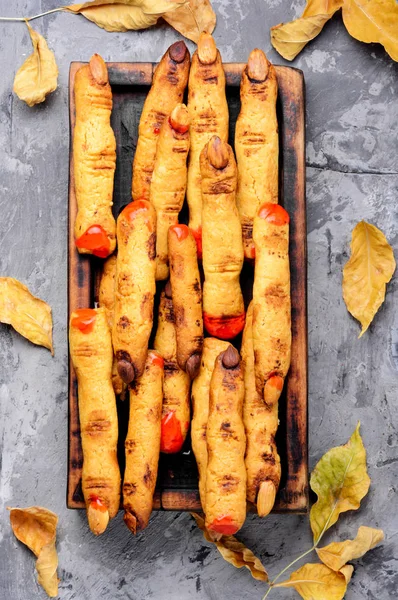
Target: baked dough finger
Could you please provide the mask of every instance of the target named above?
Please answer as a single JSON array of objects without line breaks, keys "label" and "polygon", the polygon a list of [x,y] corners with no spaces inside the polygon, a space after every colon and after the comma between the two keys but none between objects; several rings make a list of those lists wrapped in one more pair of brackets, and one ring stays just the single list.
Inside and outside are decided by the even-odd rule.
[{"label": "baked dough finger", "polygon": [[228,348],[229,343],[215,338],[205,338],[203,346],[203,351],[199,373],[192,383],[192,391],[191,395],[192,401],[193,416],[191,424],[191,435],[192,447],[195,457],[198,469],[199,477],[199,493],[203,512],[206,512],[205,506],[206,484],[206,477],[208,461],[207,442],[207,435],[206,435],[209,410],[210,383],[214,368],[215,361],[219,354]]},{"label": "baked dough finger", "polygon": [[112,107],[112,92],[109,84],[106,64],[98,54],[93,54],[89,63],[78,70],[75,77],[75,95],[76,117],[73,140],[73,158],[75,191],[78,210],[74,230],[76,245],[80,253],[91,254],[104,258],[114,251],[116,244],[116,225],[112,212],[114,177],[116,162],[116,143],[114,134],[110,124],[110,118]]},{"label": "baked dough finger", "polygon": [[126,465],[123,484],[123,496],[124,520],[127,526],[134,534],[147,526],[152,511],[153,499],[157,478],[160,444],[162,403],[163,365],[163,358],[157,353],[151,350],[148,353],[143,374],[133,382],[130,388],[130,408],[128,430],[125,442]]},{"label": "baked dough finger", "polygon": [[152,328],[154,295],[156,290],[155,279],[156,264],[155,260],[156,218],[154,209],[149,202],[143,200],[129,203],[119,215],[117,223],[118,250],[117,261],[114,318],[112,335],[114,352],[118,363],[118,372],[123,381],[128,384],[143,373],[147,354],[148,343]]},{"label": "baked dough finger", "polygon": [[206,477],[205,518],[206,529],[220,534],[233,535],[242,527],[246,517],[246,472],[244,458],[246,443],[242,414],[244,392],[243,371],[238,351],[230,344],[228,349],[219,355],[216,359],[210,385],[210,400],[207,435],[208,464]]},{"label": "baked dough finger", "polygon": [[113,358],[111,336],[104,307],[96,309],[78,309],[71,314],[69,333],[70,352],[77,378],[80,427],[83,454],[82,489],[86,505],[89,527],[94,534],[99,535],[106,529],[110,518],[114,517],[117,513],[120,501],[120,486],[121,480],[117,457],[118,422],[115,397],[111,380],[112,358]]},{"label": "baked dough finger", "polygon": [[283,380],[279,375],[271,376],[267,383],[266,402],[256,389],[252,329],[253,304],[251,302],[248,308],[242,342],[241,354],[244,371],[245,395],[243,409],[243,417],[246,435],[246,448],[245,461],[247,476],[247,499],[257,506],[259,516],[264,517],[270,512],[274,504],[277,490],[279,486],[281,475],[280,459],[275,442],[275,436],[278,426],[278,402]]},{"label": "baked dough finger", "polygon": [[[114,253],[104,261],[99,285],[98,302],[100,307],[104,307],[106,313],[107,321],[111,331],[112,331],[113,323],[115,296],[116,260],[118,259]],[[112,383],[116,395],[122,395],[125,390],[125,385],[118,372],[117,367],[117,361],[114,355],[112,367]]]},{"label": "baked dough finger", "polygon": [[256,255],[253,291],[253,343],[255,359],[255,367],[256,385],[258,393],[263,396],[264,400],[268,405],[268,393],[274,401],[275,387],[270,380],[276,376],[281,378],[279,394],[283,386],[283,382],[289,369],[291,354],[291,309],[290,286],[289,253],[289,216],[285,209],[276,204],[265,203],[261,206],[254,220],[253,233]]},{"label": "baked dough finger", "polygon": [[139,135],[133,163],[132,190],[133,200],[144,199],[149,200],[152,175],[154,167],[157,143],[162,124],[177,104],[182,102],[184,92],[187,84],[190,64],[190,57],[188,49],[183,41],[179,41],[171,45],[162,58],[154,73],[152,84],[145,101],[139,124]]},{"label": "baked dough finger", "polygon": [[189,428],[190,416],[190,376],[180,368],[177,362],[177,346],[174,315],[170,283],[167,283],[161,294],[158,317],[158,325],[154,344],[155,350],[164,358],[164,376],[161,433],[161,453],[176,453],[181,450]]},{"label": "baked dough finger", "polygon": [[228,137],[229,115],[225,91],[225,76],[221,56],[211,35],[205,32],[200,35],[197,51],[193,54],[188,86],[188,109],[191,119],[191,143],[189,156],[187,190],[187,200],[189,208],[189,225],[197,242],[198,252],[198,257],[202,258],[202,198],[201,187],[200,154],[203,148],[214,134],[227,143]]},{"label": "baked dough finger", "polygon": [[245,318],[244,303],[239,280],[243,262],[243,250],[241,226],[235,200],[236,184],[236,164],[231,147],[215,135],[204,148],[200,158],[202,181],[203,208],[202,212],[203,226],[203,266],[205,277],[203,292],[203,308],[204,326],[210,335],[224,339],[231,339],[243,330]]},{"label": "baked dough finger", "polygon": [[238,181],[236,201],[242,225],[243,240],[245,257],[252,260],[255,256],[254,245],[252,237],[253,221],[258,209],[264,202],[278,203],[278,156],[279,152],[278,125],[276,111],[276,104],[278,89],[275,69],[262,50],[254,49],[249,56],[248,63],[242,74],[240,91],[241,109],[236,123],[235,138],[235,147],[238,169]]},{"label": "baked dough finger", "polygon": [[180,367],[186,371],[192,380],[199,371],[203,342],[202,293],[198,266],[195,240],[189,228],[185,225],[175,225],[169,228],[168,239],[170,270],[170,279],[174,309],[177,343],[177,361]]},{"label": "baked dough finger", "polygon": [[167,238],[169,226],[178,223],[178,216],[184,203],[187,174],[187,167],[186,163],[189,147],[189,115],[185,104],[178,104],[173,110],[169,118],[165,120],[160,131],[150,192],[150,201],[156,209],[157,222],[156,231],[157,235],[156,242],[157,265],[156,280],[167,280],[169,275],[168,246]]}]

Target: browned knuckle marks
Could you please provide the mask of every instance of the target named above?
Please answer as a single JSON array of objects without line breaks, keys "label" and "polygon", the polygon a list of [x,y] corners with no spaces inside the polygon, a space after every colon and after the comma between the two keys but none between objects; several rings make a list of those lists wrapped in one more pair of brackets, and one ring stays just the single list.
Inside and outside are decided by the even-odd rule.
[{"label": "browned knuckle marks", "polygon": [[197,375],[199,371],[200,367],[201,357],[199,354],[194,354],[188,358],[186,365],[186,369],[185,369],[191,379],[194,379]]},{"label": "browned knuckle marks", "polygon": [[239,365],[240,361],[240,358],[239,353],[231,344],[226,351],[222,354],[222,365],[227,369],[231,369],[235,368]]},{"label": "browned knuckle marks", "polygon": [[172,44],[169,49],[169,55],[172,60],[177,63],[182,63],[184,60],[186,56],[187,52],[187,48],[184,42],[185,41],[180,40]]},{"label": "browned knuckle marks", "polygon": [[224,169],[228,165],[229,159],[229,147],[227,143],[222,141],[219,136],[213,136],[210,140],[208,144],[208,158],[209,162],[215,169],[219,170]]},{"label": "browned knuckle marks", "polygon": [[270,64],[262,50],[255,48],[251,53],[248,60],[247,69],[247,73],[250,80],[260,82],[264,82],[268,76]]},{"label": "browned knuckle marks", "polygon": [[137,519],[135,515],[131,512],[127,510],[126,509],[123,519],[130,531],[134,534],[136,534],[137,528]]}]

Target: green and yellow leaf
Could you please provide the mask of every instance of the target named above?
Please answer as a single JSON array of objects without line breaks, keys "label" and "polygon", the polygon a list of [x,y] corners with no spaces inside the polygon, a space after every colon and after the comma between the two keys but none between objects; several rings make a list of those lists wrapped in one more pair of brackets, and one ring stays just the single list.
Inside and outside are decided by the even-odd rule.
[{"label": "green and yellow leaf", "polygon": [[294,21],[284,24],[282,23],[271,28],[271,42],[275,49],[287,60],[293,60],[305,46],[308,42],[314,39],[322,30],[325,24],[343,4],[343,0],[308,0],[308,1],[302,16]]},{"label": "green and yellow leaf", "polygon": [[386,285],[391,279],[396,267],[393,251],[382,232],[376,227],[362,220],[355,227],[352,233],[351,248],[351,256],[343,270],[343,297],[348,310],[363,325],[359,338],[365,333],[385,298]]},{"label": "green and yellow leaf", "polygon": [[341,542],[334,542],[322,548],[316,549],[318,556],[326,566],[336,571],[341,570],[346,563],[361,557],[381,542],[384,538],[384,534],[382,530],[361,526],[358,530],[357,537],[353,540],[348,540]]},{"label": "green and yellow leaf", "polygon": [[345,0],[342,13],[345,26],[351,36],[360,41],[367,43],[373,42],[382,44],[387,52],[393,60],[398,61],[398,3],[394,0]]},{"label": "green and yellow leaf", "polygon": [[296,571],[292,573],[287,581],[274,585],[274,587],[285,587],[294,588],[304,600],[342,600],[346,592],[347,584],[346,578],[344,574],[332,570],[320,563],[309,563],[304,565]]},{"label": "green and yellow leaf", "polygon": [[52,323],[51,308],[47,303],[31,294],[28,288],[16,279],[8,277],[0,277],[0,322],[12,325],[15,330],[34,344],[41,345],[47,348],[53,353],[52,336]]},{"label": "green and yellow leaf", "polygon": [[33,47],[33,51],[18,70],[15,76],[13,90],[20,99],[24,101],[30,106],[43,102],[48,94],[54,91],[57,87],[58,70],[54,54],[48,47],[46,40],[37,32],[33,30],[26,21]]},{"label": "green and yellow leaf", "polygon": [[56,597],[58,594],[58,579],[57,575],[58,557],[55,547],[56,535],[56,529],[58,521],[57,515],[45,508],[35,506],[23,509],[15,508],[10,508],[10,519],[12,530],[17,539],[27,546],[37,556],[36,567],[38,575],[38,582],[50,597]]},{"label": "green and yellow leaf", "polygon": [[268,575],[261,561],[244,544],[240,542],[233,536],[223,535],[216,540],[206,528],[204,519],[198,513],[191,513],[195,520],[198,526],[202,531],[207,542],[215,544],[218,550],[224,559],[237,568],[245,567],[249,569],[254,579],[262,581],[268,581]]},{"label": "green and yellow leaf", "polygon": [[370,479],[367,473],[366,458],[366,452],[359,431],[360,425],[359,423],[347,444],[331,449],[320,459],[312,473],[310,481],[311,488],[318,496],[317,502],[312,506],[310,514],[310,522],[314,538],[314,543],[317,544],[323,535],[338,519],[340,514],[345,511],[358,509],[361,501],[368,492],[370,484]]}]

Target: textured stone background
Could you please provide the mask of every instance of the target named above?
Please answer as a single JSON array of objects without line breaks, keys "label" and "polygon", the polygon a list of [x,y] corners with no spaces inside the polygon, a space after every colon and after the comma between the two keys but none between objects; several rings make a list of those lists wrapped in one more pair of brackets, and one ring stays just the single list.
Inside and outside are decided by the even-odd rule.
[{"label": "textured stone background", "polygon": [[[154,514],[148,529],[134,539],[118,516],[100,540],[90,534],[84,513],[68,511],[65,506],[67,435],[67,336],[66,323],[68,132],[67,89],[69,63],[73,60],[86,60],[96,51],[109,61],[157,61],[178,35],[166,26],[140,33],[110,34],[79,17],[59,13],[34,22],[36,29],[45,35],[57,58],[60,72],[58,89],[44,105],[30,109],[11,93],[14,72],[32,49],[26,27],[20,23],[0,24],[1,77],[0,128],[0,274],[18,278],[52,305],[54,318],[55,358],[46,350],[34,347],[5,325],[0,328],[1,439],[2,451],[0,502],[0,599],[27,600],[47,597],[35,582],[33,557],[11,535],[5,506],[45,505],[59,514],[60,597],[65,600],[115,600],[260,599],[265,588],[245,571],[239,571],[224,562],[215,550],[206,544],[187,513]],[[310,466],[331,446],[345,442],[360,419],[373,484],[359,514],[350,513],[343,517],[332,535],[353,536],[359,523],[381,527],[386,531],[386,543],[359,561],[346,600],[397,598],[397,464],[398,313],[394,308],[398,300],[397,278],[389,285],[386,301],[367,334],[358,341],[359,326],[347,313],[341,295],[341,270],[348,257],[350,233],[355,223],[363,218],[381,227],[398,255],[398,103],[397,92],[398,68],[380,46],[368,46],[351,39],[337,15],[293,64],[305,72],[307,91],[307,183],[309,272]],[[213,0],[218,17],[216,39],[225,61],[245,61],[253,46],[262,47],[276,64],[285,62],[270,48],[268,27],[299,15],[303,2],[280,0]],[[311,541],[306,517],[272,516],[264,521],[249,517],[239,537],[259,554],[273,575]],[[34,14],[58,6],[57,0],[0,0],[1,16]],[[296,598],[293,591],[274,592],[275,598]]]}]

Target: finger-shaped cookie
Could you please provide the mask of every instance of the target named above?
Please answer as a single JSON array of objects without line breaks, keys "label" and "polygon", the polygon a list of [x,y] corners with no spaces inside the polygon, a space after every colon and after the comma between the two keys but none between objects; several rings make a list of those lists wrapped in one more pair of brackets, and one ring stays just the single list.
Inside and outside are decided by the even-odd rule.
[{"label": "finger-shaped cookie", "polygon": [[241,353],[244,370],[245,396],[243,410],[243,417],[246,435],[246,450],[245,461],[247,476],[247,499],[256,505],[259,516],[267,516],[274,505],[276,493],[280,483],[281,471],[280,459],[275,442],[275,437],[278,426],[278,401],[283,381],[280,376],[274,375],[268,380],[266,402],[256,389],[252,328],[253,302],[248,307],[242,341]]},{"label": "finger-shaped cookie", "polygon": [[243,371],[238,351],[230,344],[228,349],[220,354],[216,359],[210,385],[210,401],[207,434],[208,463],[206,479],[205,520],[206,528],[219,534],[234,535],[242,526],[246,517],[246,472],[244,458],[246,443],[242,414],[244,395]]},{"label": "finger-shaped cookie", "polygon": [[204,148],[200,156],[202,183],[203,208],[202,212],[203,224],[203,266],[205,277],[203,292],[203,306],[204,326],[210,335],[224,339],[232,339],[243,329],[245,318],[244,303],[239,280],[243,262],[243,250],[241,226],[235,200],[236,190],[236,164],[231,147],[215,135]]},{"label": "finger-shaped cookie", "polygon": [[280,377],[282,381],[280,385],[281,390],[290,365],[291,349],[291,309],[290,286],[289,253],[289,216],[285,209],[276,204],[265,203],[261,206],[254,220],[253,233],[256,255],[253,292],[253,344],[254,348],[256,384],[258,393],[264,397],[264,401],[268,403],[268,393],[273,399],[275,388],[270,379],[276,376]]},{"label": "finger-shaped cookie", "polygon": [[[116,265],[117,258],[115,254],[113,254],[104,261],[103,267],[100,279],[98,298],[99,306],[105,308],[108,325],[112,331],[113,324],[115,293]],[[114,356],[112,368],[112,383],[116,395],[122,395],[125,389],[125,385],[118,372],[117,367],[117,361],[115,356]]]},{"label": "finger-shaped cookie", "polygon": [[194,379],[200,367],[200,359],[203,343],[202,295],[195,240],[189,228],[185,225],[175,225],[169,228],[168,237],[170,272],[170,279],[175,319],[177,342],[177,361],[180,367],[186,371]]},{"label": "finger-shaped cookie", "polygon": [[74,230],[76,245],[80,253],[91,254],[104,258],[114,251],[116,243],[116,226],[112,211],[114,176],[116,164],[116,146],[115,137],[110,124],[110,118],[112,107],[112,92],[109,84],[107,66],[98,54],[94,54],[89,63],[78,70],[75,77],[75,95],[76,117],[73,140],[73,158],[75,191],[78,210]]},{"label": "finger-shaped cookie", "polygon": [[220,54],[211,35],[207,33],[201,33],[198,43],[198,50],[193,54],[188,86],[188,108],[191,119],[191,143],[189,156],[187,190],[187,198],[189,209],[189,225],[196,239],[199,259],[202,257],[202,201],[200,163],[200,153],[212,136],[216,135],[226,142],[228,137],[229,114],[225,91],[225,75]]},{"label": "finger-shaped cookie", "polygon": [[153,499],[157,477],[160,446],[162,404],[163,364],[163,358],[157,353],[151,350],[148,353],[143,374],[133,382],[130,388],[130,408],[128,430],[125,442],[125,449],[126,465],[123,484],[123,496],[124,520],[129,529],[134,533],[145,528],[147,525],[152,511]]},{"label": "finger-shaped cookie", "polygon": [[235,147],[238,169],[238,181],[236,201],[241,220],[245,258],[254,259],[254,245],[252,237],[253,221],[257,211],[263,202],[278,203],[278,156],[279,152],[278,129],[276,110],[276,104],[278,88],[276,75],[274,67],[268,60],[262,50],[254,49],[249,56],[248,63],[242,74],[240,91],[241,105],[240,113],[236,122],[235,139]]},{"label": "finger-shaped cookie", "polygon": [[158,317],[158,325],[154,345],[155,349],[164,359],[164,377],[161,434],[161,451],[165,453],[176,453],[181,450],[189,428],[190,414],[190,376],[180,368],[177,362],[177,344],[173,306],[170,283],[167,283],[161,294]]},{"label": "finger-shaped cookie", "polygon": [[153,322],[153,305],[156,286],[155,282],[156,260],[155,262],[156,217],[154,208],[146,201],[142,200],[128,204],[119,215],[117,223],[118,250],[117,261],[114,318],[112,335],[114,352],[118,363],[118,372],[124,382],[128,384],[136,377],[140,376],[143,372],[147,355],[148,344]]},{"label": "finger-shaped cookie", "polygon": [[192,447],[195,457],[199,474],[199,493],[203,511],[205,512],[206,478],[208,460],[207,443],[207,434],[206,436],[209,410],[210,383],[214,368],[216,358],[229,347],[229,343],[215,338],[205,338],[203,346],[203,351],[199,373],[192,383],[192,391],[191,395],[192,401],[193,416],[191,424],[191,435]]},{"label": "finger-shaped cookie", "polygon": [[134,200],[144,199],[149,200],[152,175],[154,167],[157,143],[162,124],[177,104],[182,102],[184,91],[187,85],[190,63],[190,57],[188,49],[183,41],[179,41],[171,45],[162,58],[154,73],[152,84],[145,101],[139,124],[139,135],[133,163],[132,194]]},{"label": "finger-shaped cookie", "polygon": [[169,118],[164,121],[159,136],[150,192],[150,201],[156,209],[157,222],[156,231],[156,259],[157,263],[156,280],[165,280],[169,277],[168,243],[167,239],[169,227],[178,223],[178,216],[184,202],[187,176],[187,158],[189,147],[189,115],[185,104],[178,104],[173,110]]},{"label": "finger-shaped cookie", "polygon": [[113,356],[110,330],[106,318],[105,309],[78,309],[71,314],[69,333],[70,352],[78,383],[78,396],[80,427],[83,455],[82,488],[87,510],[89,526],[94,534],[99,535],[106,529],[109,519],[114,517],[117,513],[120,501],[120,474],[117,457],[118,422],[115,396],[111,380],[111,373]]}]

